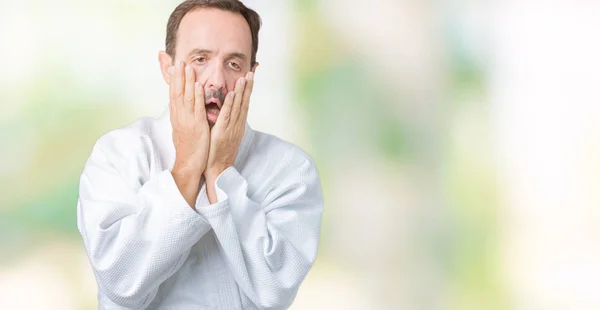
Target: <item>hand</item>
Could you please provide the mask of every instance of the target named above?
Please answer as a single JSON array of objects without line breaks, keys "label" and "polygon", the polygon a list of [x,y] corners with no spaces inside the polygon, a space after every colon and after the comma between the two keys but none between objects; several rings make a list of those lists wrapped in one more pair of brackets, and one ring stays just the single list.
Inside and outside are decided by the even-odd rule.
[{"label": "hand", "polygon": [[216,195],[211,195],[211,190],[215,180],[224,170],[233,165],[242,139],[245,133],[245,128],[250,98],[252,92],[254,81],[254,72],[249,72],[246,76],[239,79],[236,83],[235,90],[227,94],[222,110],[219,115],[217,121],[211,131],[211,137],[209,155],[206,169],[204,174],[209,186],[209,199],[211,202],[216,201]]},{"label": "hand", "polygon": [[172,137],[176,152],[176,159],[171,173],[178,188],[187,203],[194,208],[201,177],[206,167],[210,140],[210,132],[205,110],[204,91],[204,86],[198,82],[195,83],[195,73],[192,67],[184,65],[182,61],[178,61],[175,67],[169,67],[170,105],[170,118],[173,131]]},{"label": "hand", "polygon": [[176,151],[176,158],[173,170],[179,172],[194,172],[200,176],[205,170],[207,161],[210,139],[210,132],[208,122],[206,116],[204,96],[204,87],[199,82],[195,84],[195,73],[192,67],[184,65],[182,61],[178,61],[176,66],[169,68],[170,78],[170,118],[173,131],[172,136],[173,141]]}]

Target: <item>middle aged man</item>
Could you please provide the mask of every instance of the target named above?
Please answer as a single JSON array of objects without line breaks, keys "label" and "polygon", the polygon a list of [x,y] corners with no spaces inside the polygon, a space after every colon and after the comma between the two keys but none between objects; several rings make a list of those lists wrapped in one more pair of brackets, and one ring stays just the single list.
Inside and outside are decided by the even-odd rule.
[{"label": "middle aged man", "polygon": [[171,15],[167,26],[166,51],[158,53],[162,74],[170,89],[169,109],[158,118],[142,118],[123,128],[112,130],[98,139],[82,172],[77,210],[77,222],[97,283],[100,309],[285,309],[291,305],[303,280],[314,262],[317,252],[323,203],[318,175],[312,159],[299,148],[270,135],[252,130],[246,123],[250,97],[253,88],[260,19],[257,13],[236,0],[188,0],[179,5]]}]

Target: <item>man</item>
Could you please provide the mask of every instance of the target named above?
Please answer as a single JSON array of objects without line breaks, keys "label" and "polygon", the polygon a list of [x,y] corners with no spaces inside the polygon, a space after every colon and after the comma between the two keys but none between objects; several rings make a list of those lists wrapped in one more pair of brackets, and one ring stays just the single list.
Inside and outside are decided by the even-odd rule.
[{"label": "man", "polygon": [[179,5],[171,15],[167,26],[166,51],[158,53],[163,77],[170,89],[169,109],[158,119],[143,118],[123,128],[111,131],[98,139],[82,172],[77,210],[78,226],[99,287],[98,296],[101,309],[284,309],[290,306],[316,257],[323,203],[320,183],[315,166],[310,157],[297,147],[272,136],[251,129],[245,122],[257,66],[256,57],[260,19],[257,13],[236,0],[188,0]]}]

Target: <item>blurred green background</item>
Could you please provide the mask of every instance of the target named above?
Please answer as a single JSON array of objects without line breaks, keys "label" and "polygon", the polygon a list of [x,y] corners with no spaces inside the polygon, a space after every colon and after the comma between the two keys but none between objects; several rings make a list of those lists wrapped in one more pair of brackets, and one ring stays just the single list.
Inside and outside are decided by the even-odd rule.
[{"label": "blurred green background", "polygon": [[[244,0],[263,17],[256,81],[248,122],[254,129],[269,132],[303,147],[316,160],[326,198],[318,260],[302,287],[292,309],[547,309],[600,309],[600,249],[600,193],[600,76],[599,3],[555,3],[487,1],[331,0]],[[167,107],[168,90],[160,75],[157,56],[163,45],[167,18],[179,1],[18,1],[0,0],[0,309],[97,309],[96,285],[76,227],[76,205],[80,172],[98,136],[145,116],[156,116]]]}]

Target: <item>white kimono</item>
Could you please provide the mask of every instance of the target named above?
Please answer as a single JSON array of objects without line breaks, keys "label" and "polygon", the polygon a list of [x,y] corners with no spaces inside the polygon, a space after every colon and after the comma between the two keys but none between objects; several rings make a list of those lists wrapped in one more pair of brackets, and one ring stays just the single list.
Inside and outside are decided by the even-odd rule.
[{"label": "white kimono", "polygon": [[98,285],[99,309],[286,309],[291,305],[303,280],[314,262],[317,253],[323,204],[321,187],[316,168],[310,157],[298,147],[267,134],[252,130],[248,125],[233,166],[225,170],[216,180],[217,203],[210,205],[203,181],[194,209],[189,206],[179,191],[170,172],[174,163],[175,155],[168,109],[158,118],[142,118],[127,126],[107,133],[98,139],[85,166],[81,177],[77,210],[77,224]]}]

